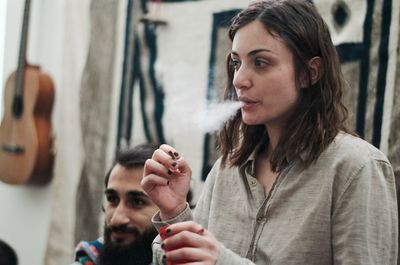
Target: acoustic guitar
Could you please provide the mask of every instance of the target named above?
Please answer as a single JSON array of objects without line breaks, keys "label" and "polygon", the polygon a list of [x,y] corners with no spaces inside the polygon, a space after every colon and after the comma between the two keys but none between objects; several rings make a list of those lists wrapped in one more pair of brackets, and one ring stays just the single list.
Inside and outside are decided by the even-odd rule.
[{"label": "acoustic guitar", "polygon": [[46,74],[42,72],[38,66],[28,65],[26,58],[26,54],[30,5],[31,0],[26,0],[25,4],[21,37],[17,70],[7,79],[4,91],[4,115],[0,127],[0,181],[10,184],[26,184],[41,185],[49,182],[52,176],[52,172],[54,156],[52,145],[53,143],[51,125],[51,114],[53,106],[54,96],[54,87],[51,78]]}]

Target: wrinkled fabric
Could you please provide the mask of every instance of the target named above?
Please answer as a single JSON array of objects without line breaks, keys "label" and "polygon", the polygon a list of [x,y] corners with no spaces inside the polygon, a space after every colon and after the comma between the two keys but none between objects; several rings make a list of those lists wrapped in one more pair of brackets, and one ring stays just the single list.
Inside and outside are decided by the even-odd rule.
[{"label": "wrinkled fabric", "polygon": [[[263,187],[254,176],[254,153],[243,166],[221,169],[219,160],[214,166],[207,178],[202,194],[192,216],[189,208],[174,219],[161,222],[158,213],[153,218],[153,223],[157,229],[168,223],[190,220],[194,220],[212,232],[221,243],[221,250],[216,264],[258,264],[285,265],[298,264],[317,265],[344,264],[348,265],[371,264],[396,264],[398,252],[398,219],[395,180],[392,167],[383,153],[365,141],[341,132],[313,164],[306,168],[301,158],[293,159],[285,169],[281,172],[269,194],[265,195]],[[160,238],[158,236],[153,243],[154,262],[161,264]]]}]

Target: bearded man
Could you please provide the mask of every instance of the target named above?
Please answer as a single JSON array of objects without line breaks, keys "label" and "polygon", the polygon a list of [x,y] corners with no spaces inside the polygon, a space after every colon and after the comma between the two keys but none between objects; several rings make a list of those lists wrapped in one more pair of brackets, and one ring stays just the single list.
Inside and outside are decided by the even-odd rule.
[{"label": "bearded man", "polygon": [[153,152],[158,149],[159,145],[151,144],[138,145],[134,148],[118,152],[114,163],[105,178],[105,190],[106,204],[104,208],[105,216],[105,221],[103,237],[91,242],[81,241],[76,248],[74,264],[95,265],[149,265],[152,261],[152,255],[151,244],[157,233],[156,229],[152,225],[151,218],[159,210],[143,190],[140,184],[143,174],[143,168],[146,160],[152,157]]}]

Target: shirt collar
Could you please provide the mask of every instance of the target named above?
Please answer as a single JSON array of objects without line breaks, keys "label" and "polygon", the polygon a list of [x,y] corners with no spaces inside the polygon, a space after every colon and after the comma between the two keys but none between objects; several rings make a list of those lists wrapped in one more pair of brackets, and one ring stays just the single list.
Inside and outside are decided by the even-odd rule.
[{"label": "shirt collar", "polygon": [[[245,162],[240,165],[239,168],[242,172],[246,172],[253,176],[254,176],[255,172],[255,160],[260,149],[263,143],[261,140],[256,146]],[[309,151],[308,152],[307,150],[298,155],[289,155],[286,159],[287,165],[288,165],[292,163],[297,159],[301,159],[299,160],[305,161],[309,154]]]},{"label": "shirt collar", "polygon": [[261,140],[256,146],[245,162],[243,164],[239,166],[240,170],[244,172],[246,171],[252,176],[254,176],[255,172],[255,161],[257,154],[259,151],[262,145],[262,144]]}]

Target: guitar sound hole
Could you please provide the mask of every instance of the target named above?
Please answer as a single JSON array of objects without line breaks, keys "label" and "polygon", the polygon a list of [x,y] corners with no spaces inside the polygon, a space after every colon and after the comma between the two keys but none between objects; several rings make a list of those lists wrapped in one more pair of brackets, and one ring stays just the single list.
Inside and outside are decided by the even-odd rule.
[{"label": "guitar sound hole", "polygon": [[25,152],[25,148],[21,146],[15,145],[5,144],[2,146],[2,150],[9,153],[20,154],[24,153]]}]

